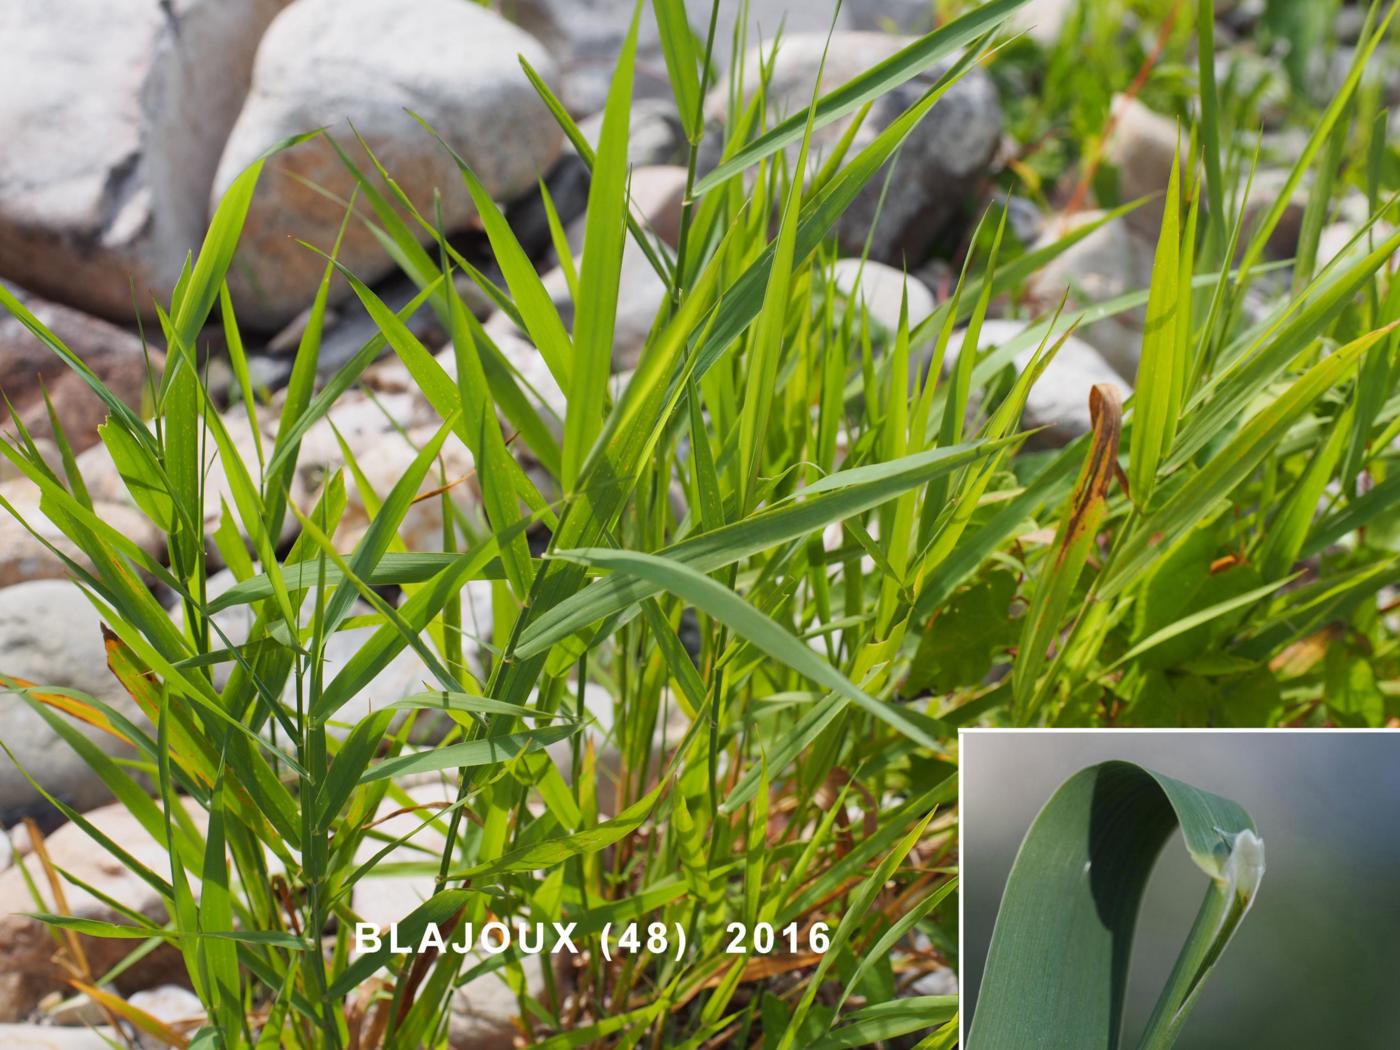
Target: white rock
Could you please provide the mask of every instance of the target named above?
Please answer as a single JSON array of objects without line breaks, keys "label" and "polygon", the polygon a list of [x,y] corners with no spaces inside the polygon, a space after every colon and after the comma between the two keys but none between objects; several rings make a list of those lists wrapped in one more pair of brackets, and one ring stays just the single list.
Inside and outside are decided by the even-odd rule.
[{"label": "white rock", "polygon": [[1372,236],[1357,239],[1358,227],[1350,222],[1340,221],[1326,226],[1320,231],[1317,254],[1318,269],[1344,253],[1349,257],[1367,254],[1388,237],[1393,236],[1394,230],[1387,224],[1379,223],[1374,227]]},{"label": "white rock", "polygon": [[907,288],[909,325],[911,329],[929,316],[935,309],[937,304],[932,292],[917,278],[891,266],[870,260],[850,259],[839,259],[832,267],[832,276],[836,287],[845,295],[864,307],[873,322],[890,334],[897,333],[902,306]]},{"label": "white rock", "polygon": [[677,245],[686,183],[686,168],[673,165],[658,165],[633,169],[630,183],[631,205],[633,213],[640,217],[664,241],[673,247]]},{"label": "white rock", "polygon": [[31,1024],[0,1024],[0,1045],[9,1050],[107,1050],[116,1043],[116,1033],[109,1028],[93,1029],[46,1026]]},{"label": "white rock", "polygon": [[[503,313],[496,313],[486,322],[485,331],[514,373],[515,380],[522,394],[532,405],[556,440],[562,440],[563,428],[567,399],[541,353],[527,337]],[[539,490],[548,498],[553,486],[545,472],[537,470],[526,448],[518,441],[511,451],[520,459]],[[452,377],[456,379],[457,369],[454,349],[450,346],[436,355],[436,359]],[[561,273],[546,281],[546,287],[555,295],[563,278]],[[506,435],[513,431],[502,413],[501,417]],[[568,303],[566,284],[562,302]]]},{"label": "white rock", "polygon": [[[604,687],[589,681],[584,688],[585,725],[577,740],[581,750],[585,744],[591,744],[595,750],[597,779],[595,788],[600,812],[611,815],[618,811],[617,790],[622,763],[622,743],[618,737],[615,697]],[[690,720],[672,697],[667,703],[665,720],[658,719],[651,738],[651,775],[656,774],[664,757],[677,746],[690,726]],[[572,753],[576,738],[570,737],[547,746],[546,750],[557,766],[566,782],[572,783]],[[570,683],[575,695],[566,695],[564,704],[571,708],[576,704],[576,683]]]},{"label": "white rock", "polygon": [[40,1013],[47,1022],[56,1025],[86,1027],[102,1025],[108,1017],[98,1002],[84,994],[68,995],[55,991],[46,996],[39,1006]]},{"label": "white rock", "polygon": [[[214,181],[215,200],[247,165],[286,136],[325,126],[360,164],[370,166],[348,127],[352,123],[405,191],[426,215],[434,214],[433,193],[442,192],[442,220],[449,231],[461,229],[475,212],[451,155],[404,110],[411,109],[425,119],[467,160],[493,198],[508,199],[530,188],[558,156],[562,135],[519,67],[522,55],[548,81],[555,75],[549,54],[538,42],[486,8],[459,0],[297,0],[273,21],[259,47],[247,102],[231,133]],[[305,185],[305,179],[345,198],[355,185],[328,142],[320,138],[274,156],[265,166],[230,277],[245,325],[271,328],[287,322],[309,303],[323,271],[325,259],[295,243],[294,237],[329,250],[342,221],[344,208]],[[338,258],[362,279],[373,280],[393,270],[393,264],[368,230],[352,222]]]},{"label": "white rock", "polygon": [[950,968],[940,967],[929,972],[918,979],[911,987],[911,992],[920,996],[933,995],[958,995],[958,977]]},{"label": "white rock", "polygon": [[1012,14],[1007,24],[1009,29],[1019,32],[1023,31],[1040,46],[1048,48],[1058,40],[1077,4],[1077,0],[1030,0],[1030,2],[1019,8]]},{"label": "white rock", "polygon": [[[486,974],[457,989],[453,995],[449,1025],[449,1044],[453,1050],[515,1050],[519,1033],[516,1020],[520,1014],[517,996],[500,971]],[[533,954],[522,957],[526,995],[543,1000],[547,990],[544,973],[544,959],[563,957]],[[477,964],[482,957],[467,956],[464,969]]]},{"label": "white rock", "polygon": [[[40,437],[33,439],[43,461],[57,474],[62,476],[64,468],[60,451],[56,443],[45,438]],[[20,480],[27,476],[7,459],[0,459],[0,484]]]},{"label": "white rock", "polygon": [[[206,1016],[204,1008],[197,995],[188,989],[178,985],[163,985],[147,990],[138,991],[128,997],[129,1004],[179,1031],[192,1032]],[[167,1044],[142,1031],[138,1036],[138,1043],[145,1050],[164,1050]]]},{"label": "white rock", "polygon": [[[0,673],[39,686],[71,689],[107,702],[131,720],[141,723],[140,711],[107,667],[100,617],[75,584],[62,580],[36,580],[0,590]],[[7,691],[0,695],[0,737],[33,777],[55,796],[81,810],[112,797],[102,782],[21,696]],[[0,763],[0,812],[8,825],[20,814],[47,810],[48,804],[7,756]],[[108,753],[130,755],[132,751],[116,738],[60,713],[61,717]]]},{"label": "white rock", "polygon": [[[343,734],[366,716],[396,701],[417,693],[440,687],[420,657],[410,648],[404,648],[372,679],[332,716],[336,724],[332,728]],[[368,626],[339,630],[325,641],[325,675],[328,683],[364,646],[378,628]]]},{"label": "white rock", "polygon": [[[613,343],[613,371],[635,368],[667,293],[667,287],[630,235],[623,251]],[[557,267],[544,275],[543,282],[566,327],[571,329],[574,321],[574,305],[563,269]],[[493,317],[493,330],[507,330],[524,337],[502,313]],[[565,403],[561,396],[559,408]]]},{"label": "white rock", "polygon": [[[14,1021],[27,1016],[44,996],[54,991],[68,992],[67,973],[54,959],[56,948],[49,930],[37,919],[23,913],[55,908],[43,871],[32,858],[25,862],[40,894],[41,904],[33,901],[24,871],[17,867],[0,874],[0,1021]],[[78,825],[65,824],[45,839],[53,863],[154,921],[165,921],[164,903],[150,886],[99,847]],[[87,819],[145,866],[169,877],[169,863],[164,844],[152,839],[122,803],[114,803],[86,813]],[[176,950],[165,945],[123,973],[116,986],[125,992],[178,980],[184,972],[182,957]],[[82,918],[126,924],[128,920],[99,899],[73,884],[63,886],[70,914]],[[133,951],[135,942],[82,936],[83,949],[94,971],[105,972]],[[204,827],[205,814],[191,803],[188,809],[197,826]]]},{"label": "white rock", "polygon": [[2,829],[0,829],[0,874],[7,870],[12,866],[14,859],[14,849],[9,835]]},{"label": "white rock", "polygon": [[[1126,398],[1132,387],[1088,344],[1070,335],[1030,391],[1022,423],[1028,428],[1046,427],[1047,431],[1040,439],[1041,444],[1061,446],[1092,429],[1089,407],[1089,391],[1097,384],[1111,384]],[[1022,335],[1028,326],[1022,321],[989,320],[984,323],[979,340],[979,352],[984,354],[994,348],[1003,346]],[[1012,354],[1018,372],[1026,367],[1041,344],[1036,339]],[[944,368],[951,366],[961,352],[966,329],[953,333],[948,345]]]},{"label": "white rock", "polygon": [[[1132,233],[1121,219],[1105,224],[1063,252],[1026,283],[1027,300],[1037,315],[1052,311],[1058,306],[1066,291],[1070,292],[1068,311],[1099,303],[1150,287],[1154,245]],[[1100,352],[1125,380],[1134,381],[1140,355],[1145,306],[1111,316],[1078,330],[1076,336]],[[1037,247],[1044,247],[1103,217],[1101,212],[1083,212],[1068,220],[1051,220]]]},{"label": "white rock", "polygon": [[[373,399],[358,394],[347,396],[306,432],[298,459],[297,475],[299,486],[307,495],[307,506],[314,504],[329,473],[348,467],[335,432],[339,431],[378,500],[386,498],[425,445],[434,438],[442,423],[417,389],[394,389],[394,383],[413,384],[402,365],[379,372],[379,384],[387,390]],[[446,483],[459,482],[451,491],[454,499],[466,508],[479,506],[479,487],[473,474],[474,462],[470,452],[455,435],[449,435],[420,489],[425,493]],[[412,551],[441,550],[442,511],[438,500],[428,499],[412,504],[399,529],[399,534]],[[334,537],[338,550],[350,551],[371,524],[366,501],[352,472],[346,469],[347,505]]]},{"label": "white rock", "polygon": [[242,104],[258,38],[285,0],[67,0],[59,11],[50,0],[9,0],[0,6],[0,34],[7,55],[0,67],[0,127],[5,128],[5,147],[0,152],[0,272],[40,293],[119,320],[132,317],[132,281],[143,310],[150,312],[150,295],[168,296],[189,251],[198,249],[206,225],[209,190],[224,140]]},{"label": "white rock", "polygon": [[[375,833],[391,839],[412,835],[411,840],[398,846],[383,858],[382,865],[426,862],[435,865],[447,838],[436,823],[423,823],[457,800],[456,781],[445,774],[406,788],[415,808],[409,808],[388,797],[381,803],[376,818]],[[434,874],[398,875],[389,876],[372,872],[355,884],[352,893],[352,907],[361,920],[385,928],[402,920],[434,893]],[[379,838],[367,837],[358,848],[356,863],[366,863],[387,844]],[[444,828],[450,815],[441,821]]]},{"label": "white rock", "polygon": [[[152,533],[155,551],[164,551],[164,540],[153,525],[137,507],[105,444],[100,442],[77,456],[77,465],[94,500],[123,507],[127,517],[138,517],[144,528],[130,534],[134,538]],[[203,523],[207,533],[217,528],[224,507],[228,506],[236,524],[242,524],[231,484],[222,454],[213,436],[210,432],[203,439]],[[233,447],[256,485],[259,480],[257,442],[244,410],[238,407],[224,415],[223,422]],[[309,497],[294,475],[291,488],[293,501],[304,508]],[[281,541],[289,540],[298,527],[293,515],[284,517]],[[265,431],[261,436],[263,454],[267,457],[274,445],[275,431]],[[215,568],[221,564],[217,551],[210,542],[211,563]],[[259,425],[275,422],[275,416],[265,411]]]},{"label": "white rock", "polygon": [[[888,168],[875,175],[838,222],[836,232],[846,255],[860,255],[874,225],[870,257],[897,265],[922,259],[936,234],[956,214],[963,201],[987,171],[1001,139],[1001,111],[995,87],[989,75],[978,66],[951,87],[906,140],[897,158],[890,192],[880,204]],[[773,71],[768,90],[769,108],[775,117],[789,116],[808,106],[827,43],[826,33],[794,33],[789,26],[773,58],[772,49],[752,48],[745,59],[744,84],[758,84],[761,64],[772,60]],[[913,38],[866,32],[844,32],[832,38],[821,83],[823,94],[834,90],[911,43]],[[856,154],[920,98],[948,67],[941,63],[877,100],[852,141],[848,157]],[[814,136],[813,173],[849,125],[850,118],[827,126]],[[722,121],[728,107],[728,86],[714,87],[705,105],[711,122]],[[712,134],[705,142],[714,149],[720,137]],[[718,158],[711,152],[705,158],[711,166]]]}]

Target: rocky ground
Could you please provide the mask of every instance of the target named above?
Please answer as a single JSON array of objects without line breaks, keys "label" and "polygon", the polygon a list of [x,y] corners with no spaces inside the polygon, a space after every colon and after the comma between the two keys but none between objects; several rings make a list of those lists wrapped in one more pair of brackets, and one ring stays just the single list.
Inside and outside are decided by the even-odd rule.
[{"label": "rocky ground", "polygon": [[[0,279],[121,398],[138,405],[162,356],[153,302],[166,301],[219,198],[243,168],[289,136],[322,126],[330,133],[272,156],[260,183],[232,272],[232,292],[255,377],[275,407],[325,261],[297,240],[328,250],[355,185],[332,143],[363,160],[358,134],[422,208],[440,191],[441,219],[461,251],[491,273],[483,238],[450,156],[404,112],[421,114],[466,160],[507,212],[569,322],[568,285],[553,253],[537,183],[545,180],[577,250],[586,200],[587,171],[519,69],[522,58],[556,89],[585,131],[596,135],[609,76],[634,5],[628,0],[500,0],[491,8],[446,0],[72,0],[58,19],[45,0],[13,0],[0,6],[0,131]],[[879,178],[841,224],[837,286],[851,287],[867,235],[872,237],[860,292],[876,324],[896,326],[907,273],[911,321],[921,321],[949,292],[970,219],[999,194],[997,179],[1023,147],[1009,135],[996,81],[979,68],[947,95],[907,145],[882,210]],[[32,917],[31,885],[13,858],[32,858],[39,829],[56,864],[153,918],[160,903],[54,812],[8,759],[0,766],[0,944],[0,1022],[0,1047],[101,1047],[100,1036],[76,1026],[105,1020],[86,1000],[67,1001],[50,934]],[[130,705],[106,667],[99,617],[68,577],[66,543],[40,510],[37,489],[0,462],[0,498],[31,527],[0,514],[0,673]],[[155,556],[162,542],[134,507],[98,434],[104,407],[16,318],[0,317],[0,386],[9,402],[8,433],[22,425],[56,467],[62,459],[47,405],[58,415],[100,516]],[[439,421],[402,366],[382,362],[305,439],[297,485],[307,500],[322,475],[343,465],[342,436],[377,491],[388,489]],[[1157,222],[1151,206],[1103,226],[995,306],[981,345],[1009,345],[1067,293],[1074,304],[1100,303],[1148,284]],[[1087,389],[1103,381],[1131,390],[1141,338],[1141,310],[1088,325],[1067,343],[1033,393],[1025,421],[1061,444],[1088,429]],[[674,244],[685,185],[685,147],[654,28],[643,31],[631,145],[635,212]],[[80,759],[15,695],[0,696],[0,738],[51,791],[130,849],[158,851]],[[932,25],[931,4],[917,0],[847,0],[835,31],[826,87],[857,75]],[[1177,121],[1125,96],[1116,103],[1104,159],[1116,168],[1123,201],[1165,190],[1177,146]],[[830,20],[826,3],[752,0],[753,39],[786,21],[770,99],[785,114],[806,104]],[[644,260],[627,256],[614,363],[619,374],[634,367],[665,290]],[[1071,202],[1070,183],[1035,201],[1012,197],[1014,235],[1028,248],[1097,218],[1116,200]],[[199,1011],[192,994],[171,984],[179,961],[155,951],[116,984],[151,1014],[177,1025]],[[464,996],[452,1037],[461,1047],[509,1046],[514,997],[493,977]],[[414,294],[364,225],[349,225],[339,258],[397,309]],[[481,299],[479,316],[546,406],[558,409],[558,394],[531,341]],[[321,356],[327,375],[362,345],[374,329],[338,283]],[[415,692],[427,674],[409,653],[380,675],[362,702],[374,706]],[[1055,41],[1073,0],[1033,0],[1016,18],[1036,42]],[[932,72],[881,101],[860,130],[856,144],[875,135],[926,87]],[[417,506],[404,534],[409,547],[431,550],[440,535],[440,507],[431,500]],[[231,375],[214,332],[200,349],[220,398],[232,399]],[[441,459],[445,481],[468,476],[472,457],[454,438]],[[80,917],[118,918],[99,897],[70,892],[65,906]],[[1290,256],[1302,221],[1303,200],[1294,201],[1272,251]],[[1223,32],[1247,34],[1251,3],[1221,4]],[[1323,254],[1340,250],[1364,212],[1323,230]],[[216,475],[208,480],[207,524],[216,526],[229,483]],[[230,406],[226,425],[241,448],[256,442],[242,409]],[[339,538],[348,546],[369,521],[365,507],[351,507]],[[447,342],[426,310],[411,325],[431,347]],[[723,86],[705,104],[706,119],[721,125],[726,109]],[[726,2],[718,39],[729,40],[735,6]],[[709,13],[709,0],[686,0],[697,23]],[[465,504],[480,498],[470,481],[452,491]],[[358,639],[348,631],[335,637],[345,659]],[[819,148],[841,137],[841,125],[824,130]],[[1257,206],[1272,204],[1264,171]],[[113,738],[92,729],[94,743],[114,749]]]}]

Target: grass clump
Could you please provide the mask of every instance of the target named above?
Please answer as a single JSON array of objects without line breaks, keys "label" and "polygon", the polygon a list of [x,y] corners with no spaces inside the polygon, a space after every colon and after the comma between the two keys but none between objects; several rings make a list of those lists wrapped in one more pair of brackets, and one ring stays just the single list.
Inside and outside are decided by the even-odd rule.
[{"label": "grass clump", "polygon": [[[1010,1],[982,5],[766,132],[760,102],[731,127],[722,165],[701,179],[694,163],[676,252],[628,211],[626,158],[635,30],[621,58],[596,152],[539,82],[593,174],[573,330],[564,324],[501,212],[462,163],[503,283],[490,281],[395,186],[370,153],[344,159],[358,179],[348,223],[368,223],[421,293],[397,314],[327,252],[326,273],[279,409],[257,401],[224,282],[261,164],[234,182],[160,321],[168,364],[152,381],[152,419],[121,403],[7,291],[1,301],[109,403],[103,438],[134,502],[167,540],[154,558],[100,519],[69,456],[55,472],[22,433],[0,451],[42,491],[44,512],[87,558],[67,564],[109,626],[109,662],[149,721],[138,725],[101,702],[10,682],[56,726],[73,717],[104,726],[135,749],[130,763],[85,750],[99,775],[169,853],[169,870],[153,871],[101,838],[168,906],[164,924],[130,912],[115,926],[47,916],[56,928],[176,946],[209,1016],[194,1046],[442,1046],[456,988],[498,972],[522,992],[521,1023],[537,1045],[838,1047],[929,1031],[921,1047],[954,1045],[956,998],[898,995],[922,957],[955,962],[956,731],[961,725],[1382,724],[1397,716],[1395,627],[1376,598],[1400,580],[1393,530],[1400,288],[1394,272],[1394,155],[1362,77],[1394,16],[1374,14],[1345,86],[1327,103],[1282,195],[1347,179],[1366,187],[1372,215],[1347,254],[1295,262],[1292,287],[1256,311],[1249,298],[1280,275],[1263,253],[1284,205],[1249,223],[1231,180],[1255,159],[1231,96],[1202,89],[1199,124],[1182,129],[1181,172],[1168,193],[1151,286],[1100,306],[1046,315],[1006,346],[945,361],[949,341],[1107,219],[1037,246],[1017,244],[998,205],[980,223],[959,282],[933,314],[882,329],[832,281],[832,227],[954,81],[997,49]],[[389,491],[372,492],[353,458],[303,501],[292,486],[303,438],[385,349],[398,357],[441,421]],[[521,956],[352,954],[356,885],[391,872],[429,879],[427,897],[401,924],[405,941],[434,922],[457,937],[497,916],[573,922],[590,950],[527,996]],[[1030,390],[1077,325],[1146,305],[1150,322],[1136,394],[1094,389],[1094,430],[1060,449],[1036,450],[1020,423]],[[618,390],[608,378],[625,240],[637,240],[670,291],[633,373]],[[812,133],[964,48],[948,74],[860,150],[845,139],[818,164],[809,152]],[[566,398],[554,419],[469,310],[455,282],[464,276],[520,324]],[[254,431],[275,435],[253,460],[240,453],[195,364],[202,330],[220,325]],[[679,28],[681,4],[656,3],[693,157],[713,47]],[[333,280],[345,280],[379,333],[317,390],[320,328]],[[346,723],[349,701],[405,649],[432,671],[421,694]],[[465,660],[462,594],[471,585],[490,587],[492,639],[483,670]],[[604,959],[597,935],[630,922],[663,924],[669,948]],[[435,464],[449,441],[472,453],[482,506],[465,511]],[[729,952],[731,923],[793,931],[798,949],[776,957]],[[408,551],[399,532],[416,502],[442,505],[440,550]],[[606,758],[589,736],[588,687],[607,692],[614,714]],[[426,303],[451,342],[435,357],[404,322]],[[353,547],[334,542],[354,486],[373,518]],[[371,640],[341,667],[323,657],[337,632],[369,625]],[[400,783],[408,773],[438,777],[446,801],[425,806]],[[216,614],[244,606],[253,620],[246,642],[228,639]],[[206,529],[206,478],[217,463],[228,497]],[[389,836],[378,821],[387,810],[412,811],[418,828]],[[429,714],[450,727],[423,750],[409,741]],[[215,599],[205,585],[219,563],[239,582]],[[183,621],[174,622],[147,582],[176,597]],[[924,948],[896,956],[917,927]]]}]

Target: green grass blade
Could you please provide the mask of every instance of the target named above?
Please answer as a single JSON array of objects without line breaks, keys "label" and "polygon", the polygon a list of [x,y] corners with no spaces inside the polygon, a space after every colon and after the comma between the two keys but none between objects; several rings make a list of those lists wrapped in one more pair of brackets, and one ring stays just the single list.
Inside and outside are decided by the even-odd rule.
[{"label": "green grass blade", "polygon": [[1172,446],[1180,413],[1180,392],[1184,385],[1189,353],[1179,316],[1187,307],[1189,292],[1181,286],[1180,149],[1171,170],[1159,240],[1155,256],[1133,406],[1133,421],[1129,471],[1131,493],[1139,505],[1146,506],[1150,500],[1161,462]]},{"label": "green grass blade", "polygon": [[938,748],[938,723],[922,713],[874,698],[865,693],[793,635],[724,586],[681,563],[637,552],[586,549],[560,552],[555,556],[638,576],[679,597],[730,628],[740,638],[869,713],[925,747]]},{"label": "green grass blade", "polygon": [[[802,490],[800,497],[662,550],[659,555],[704,574],[777,545],[807,536],[832,522],[859,515],[926,482],[971,464],[1004,446],[1005,442],[968,444],[916,453],[892,462],[850,468],[824,478]],[[521,634],[515,651],[522,656],[535,655],[590,623],[621,611],[664,588],[646,580],[616,576],[595,582],[534,619]]]},{"label": "green grass blade", "polygon": [[1130,540],[1126,541],[1101,580],[1100,596],[1110,598],[1138,576],[1163,541],[1172,542],[1205,517],[1262,463],[1306,410],[1347,375],[1371,348],[1386,337],[1397,323],[1359,338],[1317,363],[1289,387],[1287,391],[1243,425],[1237,434],[1200,469],[1190,485],[1178,489],[1174,495],[1142,522]]},{"label": "green grass blade", "polygon": [[360,783],[366,783],[416,773],[480,766],[502,764],[524,753],[564,739],[579,731],[578,725],[568,724],[481,738],[383,761],[372,767],[362,775]]},{"label": "green grass blade", "polygon": [[628,210],[628,145],[635,56],[641,8],[639,2],[626,36],[606,103],[597,155],[593,168],[586,218],[584,252],[579,275],[579,296],[574,328],[574,356],[565,427],[561,483],[565,492],[572,491],[585,461],[602,429],[608,378],[611,372],[616,317]]},{"label": "green grass blade", "polygon": [[702,195],[748,168],[800,140],[808,123],[816,131],[856,111],[868,102],[887,94],[917,76],[942,59],[972,44],[1000,26],[1025,0],[992,0],[920,39],[861,75],[824,96],[802,111],[793,115],[739,151],[697,183],[694,193]]}]

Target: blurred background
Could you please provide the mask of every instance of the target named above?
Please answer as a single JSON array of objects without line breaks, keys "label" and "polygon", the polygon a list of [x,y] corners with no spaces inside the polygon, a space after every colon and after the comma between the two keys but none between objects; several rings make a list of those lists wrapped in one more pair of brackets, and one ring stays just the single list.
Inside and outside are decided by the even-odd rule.
[{"label": "blurred background", "polygon": [[[963,780],[961,833],[964,906],[962,973],[971,1018],[1001,894],[1021,840],[1039,810],[1062,782],[1086,766],[1112,759],[1131,761],[1237,801],[1251,814],[1266,845],[1267,870],[1257,902],[1205,988],[1177,1046],[1182,1050],[1234,1050],[1238,1048],[1387,1050],[1400,1046],[1400,1014],[1396,984],[1400,966],[1400,737],[1390,733],[1208,732],[968,732],[961,737]],[[1177,834],[1168,840],[1147,889],[1135,939],[1123,1045],[1134,1046],[1205,893],[1206,877],[1190,860]]]}]

